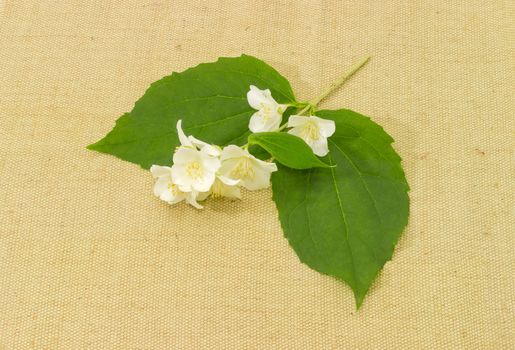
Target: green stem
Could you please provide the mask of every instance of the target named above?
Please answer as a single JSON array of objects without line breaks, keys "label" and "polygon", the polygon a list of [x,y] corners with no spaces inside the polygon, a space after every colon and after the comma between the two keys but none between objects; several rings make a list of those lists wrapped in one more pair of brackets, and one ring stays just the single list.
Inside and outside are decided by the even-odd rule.
[{"label": "green stem", "polygon": [[342,85],[348,80],[360,69],[370,60],[370,57],[366,57],[353,66],[348,72],[337,81],[330,86],[326,91],[317,98],[309,103],[299,114],[299,115],[307,111],[311,105],[312,106],[316,107],[319,103],[329,95],[335,90]]},{"label": "green stem", "polygon": [[309,103],[296,115],[301,115],[308,111],[309,109],[313,107],[314,106],[310,103]]}]

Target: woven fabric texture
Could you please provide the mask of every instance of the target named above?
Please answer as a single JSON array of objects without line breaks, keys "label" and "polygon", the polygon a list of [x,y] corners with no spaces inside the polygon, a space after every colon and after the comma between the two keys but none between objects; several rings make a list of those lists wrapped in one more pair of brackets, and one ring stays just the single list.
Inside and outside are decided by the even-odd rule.
[{"label": "woven fabric texture", "polygon": [[[507,0],[364,1],[358,0],[251,1],[247,0],[172,1],[149,0],[31,1],[0,0],[0,349],[511,349],[515,348],[515,219],[514,214],[515,2]],[[349,287],[302,265],[284,238],[269,190],[244,194],[242,202],[210,202],[202,212],[185,205],[169,207],[153,197],[151,174],[130,163],[84,149],[109,131],[120,114],[129,111],[151,82],[171,73],[224,56],[239,56],[242,52],[262,58],[288,77],[299,99],[312,99],[362,56],[372,55],[371,63],[322,104],[327,108],[349,108],[371,117],[393,136],[411,187],[411,218],[391,261],[386,265],[358,312]]]}]

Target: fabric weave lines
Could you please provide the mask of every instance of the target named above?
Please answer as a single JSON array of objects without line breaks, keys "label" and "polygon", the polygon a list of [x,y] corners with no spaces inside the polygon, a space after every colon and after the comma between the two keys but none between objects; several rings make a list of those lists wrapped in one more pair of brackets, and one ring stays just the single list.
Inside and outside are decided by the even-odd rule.
[{"label": "fabric weave lines", "polygon": [[[0,349],[515,349],[514,95],[515,77],[515,1],[442,1],[284,0],[263,2],[243,0],[177,1],[146,0],[36,1],[0,0]],[[323,108],[349,108],[373,118],[395,138],[411,189],[411,220],[396,249],[393,260],[386,265],[358,312],[349,288],[337,280],[319,274],[300,263],[284,238],[269,190],[245,193],[242,202],[210,201],[202,212],[182,204],[171,208],[153,197],[151,173],[116,158],[85,150],[85,146],[101,138],[156,79],[196,64],[245,53],[264,59],[289,79],[300,101],[314,98],[363,56],[372,55],[370,64],[321,104]]]}]

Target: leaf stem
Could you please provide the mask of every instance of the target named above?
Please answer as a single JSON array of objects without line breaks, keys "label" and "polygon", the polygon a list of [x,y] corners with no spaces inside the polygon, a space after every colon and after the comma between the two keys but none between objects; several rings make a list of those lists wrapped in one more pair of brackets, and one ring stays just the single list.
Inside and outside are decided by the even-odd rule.
[{"label": "leaf stem", "polygon": [[326,91],[317,98],[309,103],[299,114],[299,115],[307,111],[310,106],[316,107],[319,103],[329,95],[335,90],[342,85],[348,80],[360,69],[370,60],[370,55],[357,63],[353,66],[352,66],[350,70],[338,80],[331,85]]},{"label": "leaf stem", "polygon": [[279,132],[280,132],[287,127],[287,123],[284,123],[284,124],[280,126],[280,128],[276,131]]},{"label": "leaf stem", "polygon": [[301,115],[308,111],[310,109],[314,107],[315,106],[310,103],[309,103],[296,115]]}]

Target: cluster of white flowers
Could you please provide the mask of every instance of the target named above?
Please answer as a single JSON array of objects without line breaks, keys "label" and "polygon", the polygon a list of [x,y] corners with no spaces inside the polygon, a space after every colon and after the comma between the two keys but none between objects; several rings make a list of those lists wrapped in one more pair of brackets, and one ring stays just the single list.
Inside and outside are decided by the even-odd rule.
[{"label": "cluster of white flowers", "polygon": [[[270,132],[279,131],[282,115],[289,105],[278,104],[271,95],[270,89],[261,90],[251,85],[247,95],[247,99],[250,106],[258,111],[250,118],[249,129],[253,132]],[[317,156],[325,156],[329,152],[328,147],[327,140],[335,131],[335,121],[323,119],[313,115],[309,116],[291,115],[288,120],[287,127],[292,128],[287,132],[301,138],[309,145]]]},{"label": "cluster of white flowers", "polygon": [[[251,155],[246,148],[233,145],[229,145],[223,148],[208,144],[191,136],[186,136],[182,130],[181,119],[177,124],[177,133],[181,144],[176,150],[173,156],[173,163],[172,167],[153,165],[150,170],[156,181],[154,188],[154,194],[162,200],[170,204],[175,204],[183,200],[197,208],[203,208],[198,202],[210,197],[241,198],[240,186],[250,190],[257,190],[269,187],[271,173],[278,170],[275,163],[260,160]],[[261,90],[251,85],[246,97],[251,108],[258,110],[250,117],[249,128],[252,132],[271,132],[280,131],[281,127],[282,115],[289,105],[278,104],[272,96],[270,90]],[[292,128],[287,132],[301,138],[312,148],[314,153],[319,156],[325,156],[328,152],[327,138],[335,132],[335,125],[333,121],[311,116],[291,115],[286,126]]]}]

